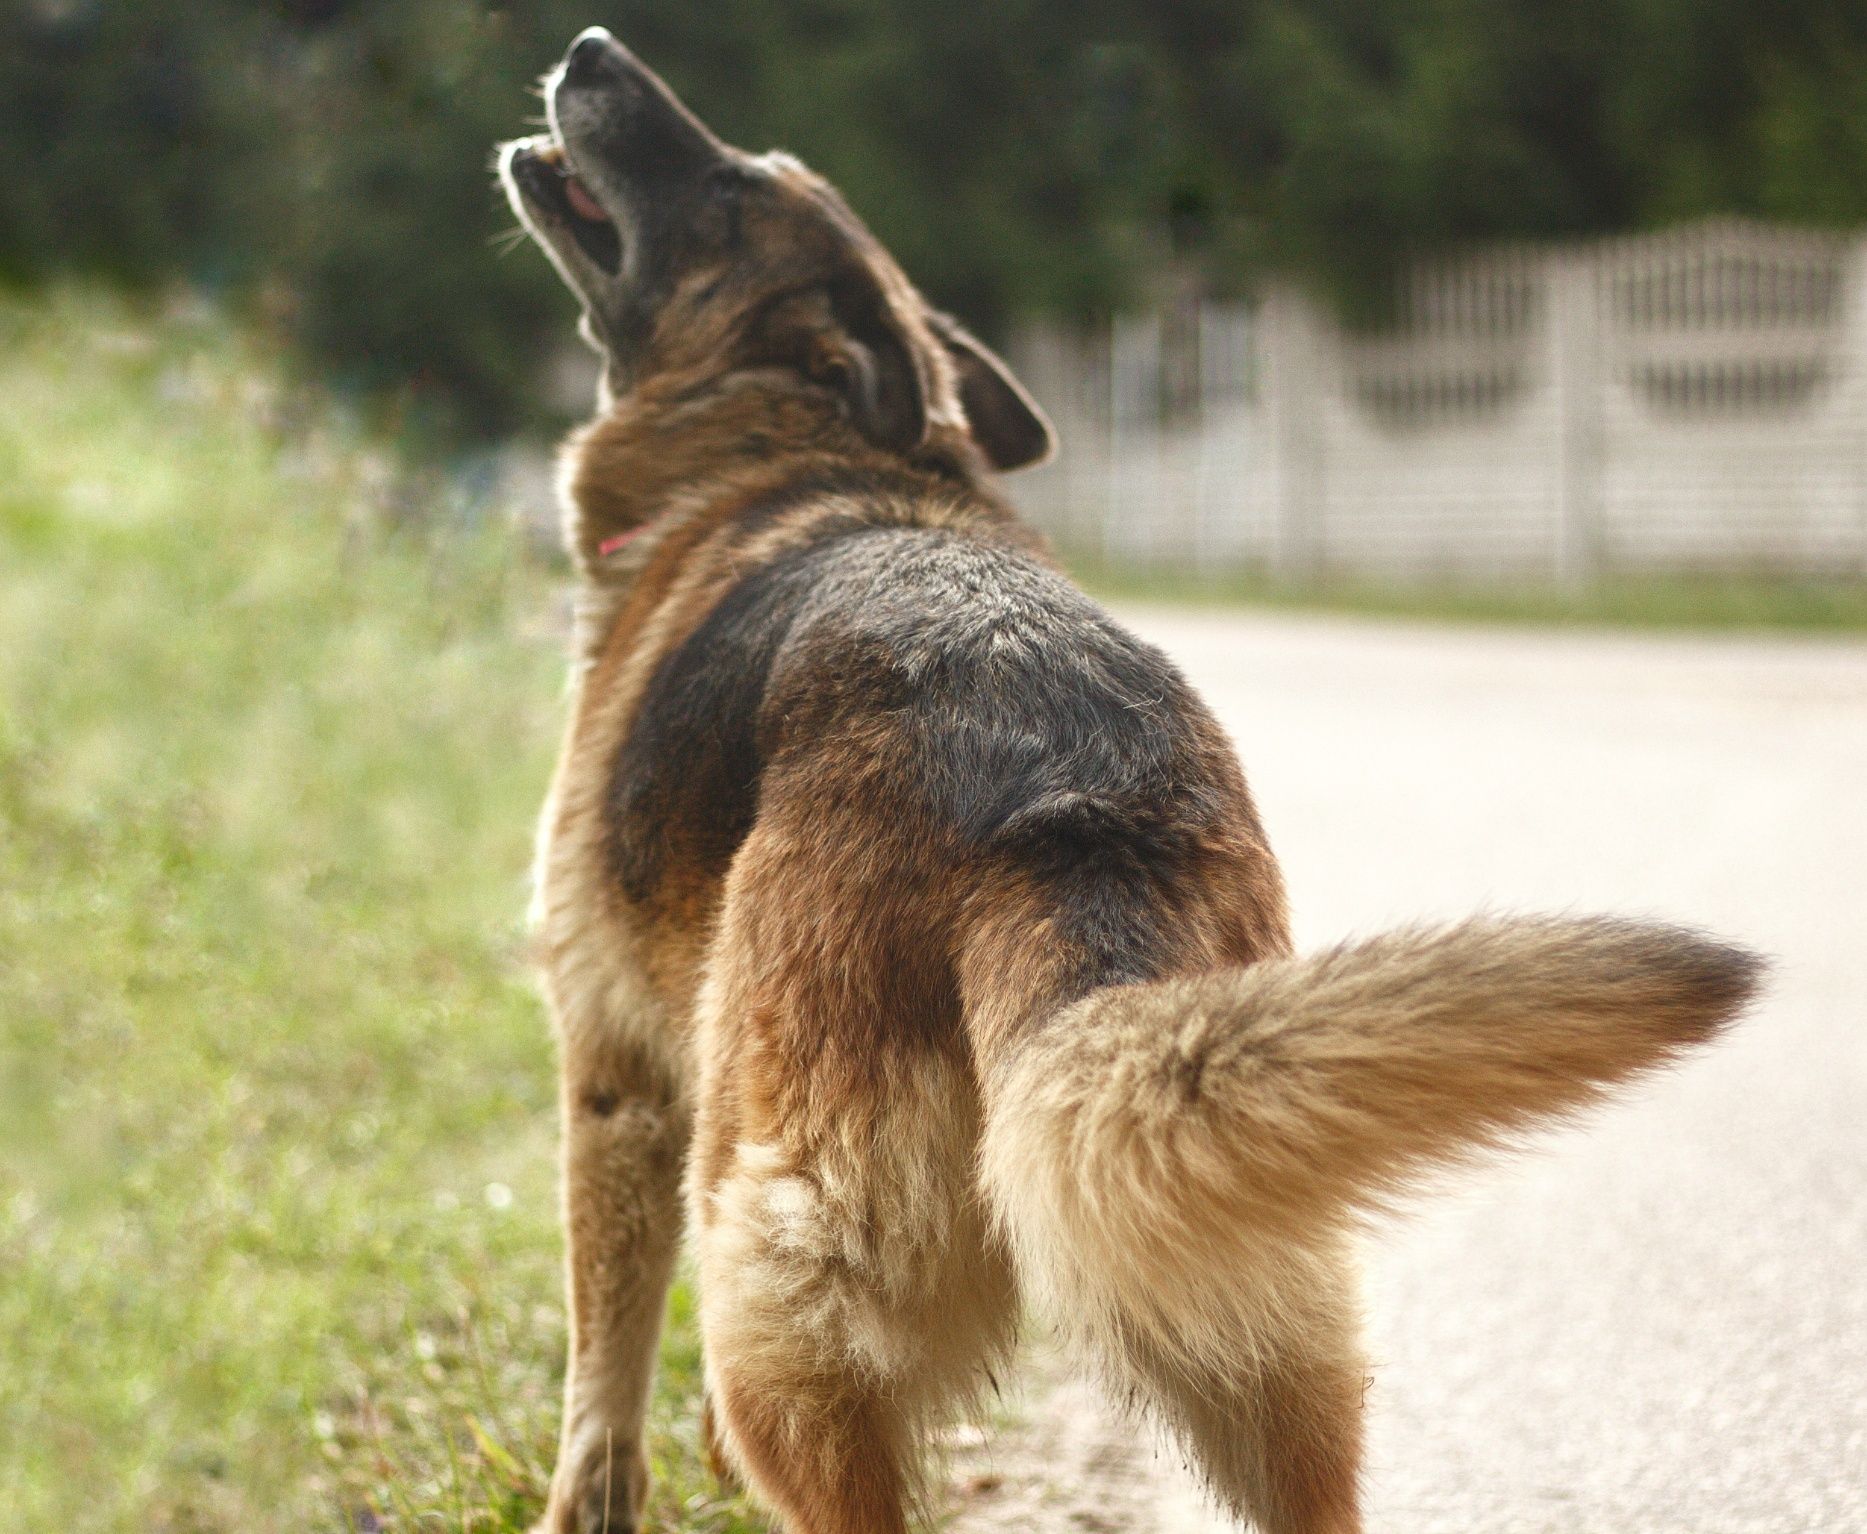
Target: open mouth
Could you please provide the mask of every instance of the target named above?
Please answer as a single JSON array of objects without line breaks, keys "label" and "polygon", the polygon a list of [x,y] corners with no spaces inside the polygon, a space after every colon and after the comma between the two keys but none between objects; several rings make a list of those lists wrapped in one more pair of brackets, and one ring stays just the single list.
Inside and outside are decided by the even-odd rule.
[{"label": "open mouth", "polygon": [[525,150],[513,167],[521,174],[525,192],[567,229],[584,255],[611,277],[621,269],[622,239],[616,224],[572,170],[562,144],[553,141]]}]

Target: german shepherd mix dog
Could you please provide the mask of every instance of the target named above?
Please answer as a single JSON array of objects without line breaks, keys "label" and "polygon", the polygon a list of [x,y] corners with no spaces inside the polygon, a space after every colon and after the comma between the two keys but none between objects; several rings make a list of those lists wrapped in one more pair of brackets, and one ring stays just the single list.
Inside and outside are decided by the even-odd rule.
[{"label": "german shepherd mix dog", "polygon": [[582,586],[573,717],[541,827],[535,919],[562,1052],[571,1342],[562,1444],[544,1528],[589,1534],[635,1528],[645,1499],[643,1428],[666,1289],[685,1227],[697,1253],[713,1445],[795,1534],[899,1534],[916,1499],[921,1444],[1006,1352],[1025,1301],[1052,1315],[1087,1362],[1172,1431],[1224,1506],[1272,1534],[1356,1531],[1364,1371],[1351,1244],[1360,1221],[1435,1170],[1574,1109],[1719,1032],[1751,997],[1760,965],[1749,954],[1671,927],[1614,919],[1517,919],[1399,932],[1306,958],[1293,955],[1281,877],[1226,735],[1173,666],[1075,590],[994,487],[993,476],[1049,455],[1051,429],[1002,361],[924,299],[832,188],[792,158],[728,147],[606,31],[578,37],[547,83],[550,133],[504,147],[499,170],[514,206],[582,303],[584,333],[606,358],[599,414],[564,455],[566,535]]}]

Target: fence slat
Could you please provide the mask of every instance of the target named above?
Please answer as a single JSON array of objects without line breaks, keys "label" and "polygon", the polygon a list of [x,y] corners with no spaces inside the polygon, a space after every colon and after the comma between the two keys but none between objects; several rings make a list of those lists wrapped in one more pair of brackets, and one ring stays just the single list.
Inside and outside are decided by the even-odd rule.
[{"label": "fence slat", "polygon": [[1345,330],[1290,285],[1268,285],[1251,304],[1183,306],[1079,333],[1038,326],[1018,337],[1013,356],[1057,423],[1064,448],[1059,462],[1012,484],[1029,514],[1064,545],[1171,568],[1271,567],[1299,577],[1344,570],[1388,576],[1585,580],[1604,572],[1736,569],[1855,574],[1867,569],[1867,240],[1729,220],[1562,249],[1501,248],[1416,266],[1399,276],[1391,321],[1375,331]]}]

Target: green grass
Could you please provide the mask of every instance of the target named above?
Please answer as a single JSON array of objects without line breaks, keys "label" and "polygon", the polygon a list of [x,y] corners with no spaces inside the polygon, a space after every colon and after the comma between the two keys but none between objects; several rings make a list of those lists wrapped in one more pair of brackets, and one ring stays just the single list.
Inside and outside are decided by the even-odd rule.
[{"label": "green grass", "polygon": [[[425,488],[209,322],[148,319],[94,294],[30,306],[0,297],[0,1504],[7,1529],[82,1531],[520,1530],[537,1512],[551,1456],[563,1341],[555,1203],[552,1063],[546,1023],[520,956],[528,841],[559,724],[562,672],[549,577],[524,561],[511,532],[448,530]],[[689,1296],[677,1292],[654,1434],[660,1525],[721,1533],[755,1527],[700,1469],[694,1445],[699,1366]]]},{"label": "green grass", "polygon": [[1689,630],[1772,630],[1843,633],[1867,631],[1867,579],[1797,579],[1763,576],[1664,576],[1611,578],[1585,587],[1523,586],[1394,585],[1340,578],[1302,584],[1251,571],[1201,575],[1113,565],[1086,555],[1065,560],[1075,575],[1102,599],[1319,611],[1431,621]]}]

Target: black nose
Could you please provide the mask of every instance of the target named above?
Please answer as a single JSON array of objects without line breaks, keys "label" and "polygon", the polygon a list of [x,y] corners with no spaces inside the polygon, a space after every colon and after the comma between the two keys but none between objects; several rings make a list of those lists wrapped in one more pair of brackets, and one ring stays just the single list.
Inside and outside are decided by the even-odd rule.
[{"label": "black nose", "polygon": [[587,29],[574,40],[567,53],[565,63],[566,78],[576,82],[588,82],[611,72],[621,52],[610,32],[600,26]]}]

